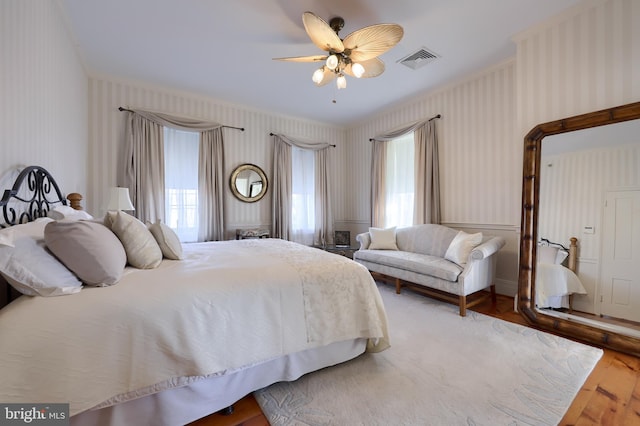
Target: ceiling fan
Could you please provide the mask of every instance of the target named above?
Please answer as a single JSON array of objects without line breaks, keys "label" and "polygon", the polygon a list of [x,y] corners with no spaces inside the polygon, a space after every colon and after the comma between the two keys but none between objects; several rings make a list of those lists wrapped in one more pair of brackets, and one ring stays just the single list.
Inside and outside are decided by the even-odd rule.
[{"label": "ceiling fan", "polygon": [[325,62],[322,66],[313,73],[312,80],[318,86],[323,86],[335,79],[339,89],[346,88],[346,81],[345,74],[357,78],[364,78],[375,77],[383,73],[385,69],[384,62],[377,57],[394,47],[402,39],[404,31],[400,25],[394,24],[379,24],[365,27],[351,33],[342,39],[337,35],[344,25],[344,19],[340,17],[334,17],[328,23],[311,12],[305,12],[302,17],[305,29],[314,44],[328,54],[322,55],[295,57],[273,58],[279,60],[297,62]]}]

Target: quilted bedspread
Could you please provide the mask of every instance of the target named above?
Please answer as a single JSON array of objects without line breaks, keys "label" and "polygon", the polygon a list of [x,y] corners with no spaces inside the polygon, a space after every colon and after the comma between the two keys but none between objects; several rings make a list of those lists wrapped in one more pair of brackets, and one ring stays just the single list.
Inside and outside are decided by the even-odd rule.
[{"label": "quilted bedspread", "polygon": [[4,402],[69,402],[70,416],[95,407],[103,407],[189,383],[202,378],[222,374],[269,359],[334,342],[356,338],[369,338],[368,351],[379,351],[388,347],[387,320],[380,295],[366,268],[341,256],[278,239],[261,239],[188,244],[184,245],[185,259],[180,261],[164,260],[158,269],[146,270],[127,268],[121,281],[114,286],[101,288],[87,287],[77,294],[57,297],[21,297],[0,311],[0,400]]}]

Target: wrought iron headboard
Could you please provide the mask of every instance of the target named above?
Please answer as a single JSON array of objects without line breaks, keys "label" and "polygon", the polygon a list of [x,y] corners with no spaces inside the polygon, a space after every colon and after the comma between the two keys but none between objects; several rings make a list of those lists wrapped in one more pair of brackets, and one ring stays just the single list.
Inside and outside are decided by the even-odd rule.
[{"label": "wrought iron headboard", "polygon": [[[51,208],[58,204],[67,205],[67,201],[60,190],[57,183],[48,171],[40,166],[29,166],[22,170],[11,189],[5,190],[0,203],[0,209],[4,223],[0,223],[0,228],[4,228],[18,224],[32,221],[40,217],[46,217]],[[15,200],[18,200],[24,208],[19,208],[15,203],[11,203]]]}]

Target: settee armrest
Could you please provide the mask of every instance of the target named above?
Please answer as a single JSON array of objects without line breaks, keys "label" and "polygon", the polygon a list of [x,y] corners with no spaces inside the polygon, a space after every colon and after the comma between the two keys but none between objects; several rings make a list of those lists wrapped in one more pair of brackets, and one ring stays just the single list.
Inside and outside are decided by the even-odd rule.
[{"label": "settee armrest", "polygon": [[369,232],[365,232],[365,233],[358,234],[356,237],[356,242],[357,240],[360,244],[359,250],[364,250],[368,248],[371,242],[371,240]]},{"label": "settee armrest", "polygon": [[502,248],[505,244],[505,239],[501,237],[493,237],[479,245],[472,250],[469,256],[470,260],[482,260],[487,258]]}]

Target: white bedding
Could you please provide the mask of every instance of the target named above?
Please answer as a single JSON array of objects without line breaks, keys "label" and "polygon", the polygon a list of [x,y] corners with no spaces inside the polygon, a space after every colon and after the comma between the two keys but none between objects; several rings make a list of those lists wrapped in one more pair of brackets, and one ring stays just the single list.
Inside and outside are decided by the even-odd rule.
[{"label": "white bedding", "polygon": [[562,297],[572,294],[585,294],[587,293],[579,278],[574,272],[560,264],[544,263],[537,263],[536,272],[536,306],[541,308],[550,307],[558,308],[563,306]]},{"label": "white bedding", "polygon": [[184,245],[184,261],[164,260],[159,268],[151,270],[127,269],[122,280],[112,287],[86,288],[74,295],[47,298],[23,296],[0,311],[0,399],[4,402],[69,402],[71,416],[95,407],[104,407],[196,381],[204,377],[222,374],[286,354],[354,338],[369,338],[368,349],[374,351],[388,348],[387,322],[382,301],[374,282],[366,268],[341,256],[277,239],[263,239],[191,244]]}]

